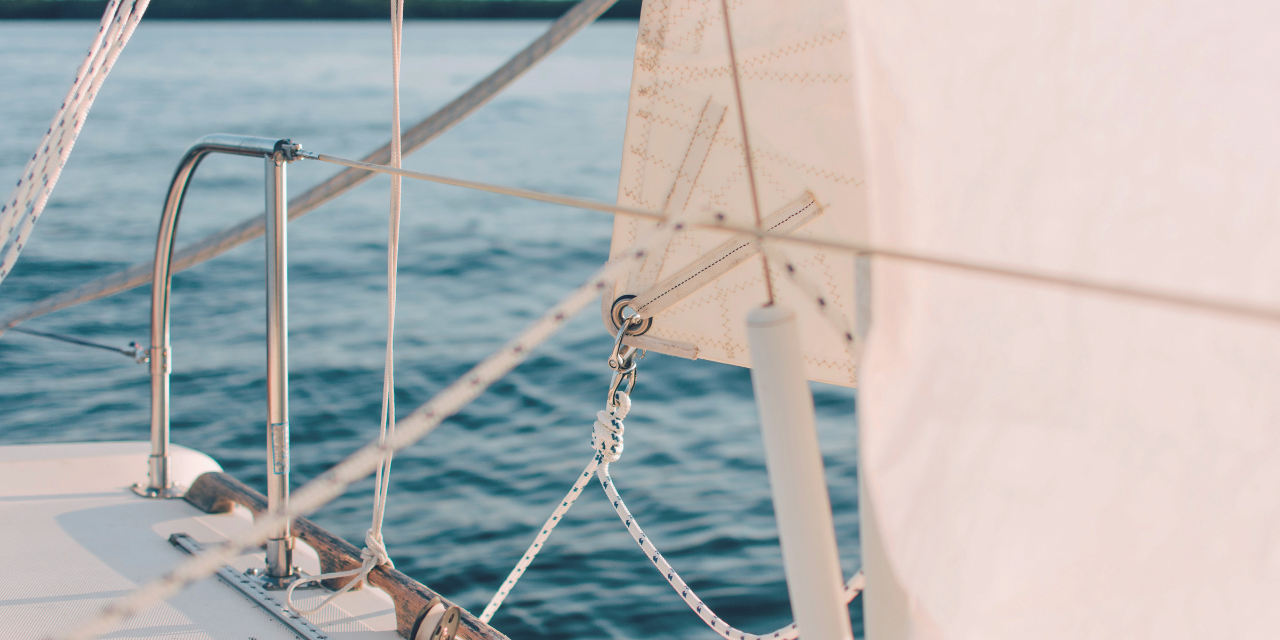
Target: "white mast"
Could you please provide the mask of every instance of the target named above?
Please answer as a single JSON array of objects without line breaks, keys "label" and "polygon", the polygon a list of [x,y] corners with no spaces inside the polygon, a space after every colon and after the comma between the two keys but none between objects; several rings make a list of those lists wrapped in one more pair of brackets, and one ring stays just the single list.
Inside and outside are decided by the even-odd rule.
[{"label": "white mast", "polygon": [[748,334],[753,357],[752,380],[765,445],[766,459],[792,611],[803,639],[809,640],[853,640],[822,457],[817,436],[812,396],[806,379],[795,313],[779,304],[754,309],[747,318]]}]

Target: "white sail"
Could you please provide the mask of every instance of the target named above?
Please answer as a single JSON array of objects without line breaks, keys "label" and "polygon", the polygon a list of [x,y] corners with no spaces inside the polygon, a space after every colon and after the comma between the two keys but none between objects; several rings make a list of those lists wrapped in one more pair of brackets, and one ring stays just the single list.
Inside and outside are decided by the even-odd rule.
[{"label": "white sail", "polygon": [[[877,259],[874,265],[873,324],[861,370],[863,512],[868,574],[868,637],[1016,639],[1147,638],[1274,638],[1280,625],[1280,329],[1276,324]],[[1280,4],[1101,1],[1064,3],[858,0],[850,3],[865,130],[872,240],[880,245],[1259,304],[1280,305],[1280,38]]]},{"label": "white sail", "polygon": [[[763,2],[732,3],[731,19],[764,226],[798,235],[850,240],[865,240],[865,210],[847,25],[841,0],[807,0],[782,4]],[[658,0],[645,2],[640,23],[618,198],[619,204],[698,219],[722,212],[732,224],[755,224],[720,0]],[[612,303],[629,294],[643,315],[654,319],[646,334],[627,343],[670,354],[750,366],[745,327],[746,311],[766,301],[761,258],[747,238],[716,231],[691,230],[678,234],[667,247],[619,279],[604,296],[604,321],[613,332]],[[779,247],[799,270],[795,280],[783,274],[782,265],[770,264],[777,297],[799,313],[809,378],[847,386],[855,384],[854,354],[843,335],[855,331],[856,315],[853,257],[810,248]],[[612,249],[614,255],[632,245],[654,222],[620,214],[615,219]],[[831,305],[825,314],[807,299],[818,295]]]}]

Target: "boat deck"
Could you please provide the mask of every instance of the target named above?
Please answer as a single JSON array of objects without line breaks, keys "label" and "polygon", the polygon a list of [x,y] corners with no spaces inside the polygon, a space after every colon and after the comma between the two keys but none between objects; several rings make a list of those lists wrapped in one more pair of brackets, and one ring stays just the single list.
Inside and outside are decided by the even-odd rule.
[{"label": "boat deck", "polygon": [[[159,576],[189,556],[169,542],[170,534],[185,533],[204,545],[217,544],[252,524],[251,512],[240,507],[226,514],[206,514],[181,499],[145,499],[129,490],[135,482],[145,483],[149,443],[141,442],[0,446],[0,569],[0,634],[7,638],[43,638],[68,632],[108,603]],[[240,640],[291,640],[299,636],[238,591],[214,577],[192,585],[162,605],[124,623],[105,637]],[[393,600],[377,588],[349,592],[307,619],[331,640],[390,640],[398,638]],[[174,446],[173,463],[178,484],[189,485],[200,473],[222,470],[214,460],[200,452]],[[294,561],[305,573],[319,573],[319,561],[314,551],[299,541]],[[242,555],[231,564],[238,570],[264,566],[262,551]],[[297,590],[295,600],[300,606],[314,606],[328,590]]]}]

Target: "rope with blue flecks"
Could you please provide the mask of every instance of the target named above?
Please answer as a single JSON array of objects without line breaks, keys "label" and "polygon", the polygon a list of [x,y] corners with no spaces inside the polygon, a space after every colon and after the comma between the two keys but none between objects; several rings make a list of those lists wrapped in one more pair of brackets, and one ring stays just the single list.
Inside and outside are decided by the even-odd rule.
[{"label": "rope with blue flecks", "polygon": [[[700,599],[671,566],[644,533],[621,499],[608,472],[608,462],[596,469],[596,474],[611,503],[624,525],[652,563],[692,610],[717,633],[727,640],[795,640],[801,634],[795,622],[770,634],[756,635],[736,629],[720,618]],[[864,573],[860,570],[846,582],[844,589],[845,602],[850,602],[861,592],[865,585]]]},{"label": "rope with blue flecks", "polygon": [[626,392],[620,391],[616,393],[617,405],[598,412],[592,442],[598,453],[594,456],[561,502],[555,509],[525,553],[487,605],[479,617],[480,621],[488,623],[541,549],[546,540],[565,514],[572,506],[590,480],[602,460],[615,461],[620,457],[623,445],[621,436],[622,420],[630,409],[631,402]]},{"label": "rope with blue flecks", "polygon": [[[796,640],[800,634],[797,624],[793,623],[770,634],[756,635],[736,629],[720,618],[705,604],[671,566],[644,533],[618,493],[609,473],[609,464],[618,460],[623,452],[625,427],[622,421],[631,408],[631,401],[627,393],[619,391],[617,406],[598,412],[592,439],[596,453],[564,498],[543,526],[533,542],[478,618],[483,622],[489,622],[524,572],[536,557],[553,530],[577,499],[593,474],[597,476],[619,518],[649,559],[688,606],[717,633],[727,640]],[[865,584],[864,574],[860,569],[844,586],[845,601],[850,602],[861,592]]]},{"label": "rope with blue flecks", "polygon": [[11,271],[34,226],[44,209],[85,121],[99,90],[146,10],[150,0],[112,0],[106,6],[100,26],[65,98],[33,155],[24,168],[9,199],[0,202],[0,282]]}]

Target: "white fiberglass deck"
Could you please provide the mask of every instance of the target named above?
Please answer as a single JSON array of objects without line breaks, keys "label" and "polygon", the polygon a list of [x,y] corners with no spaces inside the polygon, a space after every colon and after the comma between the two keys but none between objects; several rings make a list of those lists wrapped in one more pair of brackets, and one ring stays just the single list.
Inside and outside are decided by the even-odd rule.
[{"label": "white fiberglass deck", "polygon": [[[42,638],[68,631],[106,604],[158,576],[189,556],[167,542],[170,534],[182,532],[209,546],[250,525],[252,516],[243,508],[227,514],[205,514],[182,499],[158,500],[141,498],[128,489],[134,482],[145,482],[149,444],[142,442],[0,446],[0,635],[6,638]],[[127,622],[104,637],[251,640],[294,639],[296,635],[233,588],[214,577],[192,585],[167,602]],[[348,593],[309,619],[333,640],[390,640],[397,638],[392,600],[377,588]],[[222,470],[210,457],[189,449],[174,447],[174,466],[178,483],[188,486],[200,473]],[[318,574],[318,561],[313,551],[300,542],[295,560],[305,573]],[[262,565],[262,552],[242,556],[232,564],[241,570]],[[313,606],[324,591],[298,591],[296,603]]]}]

